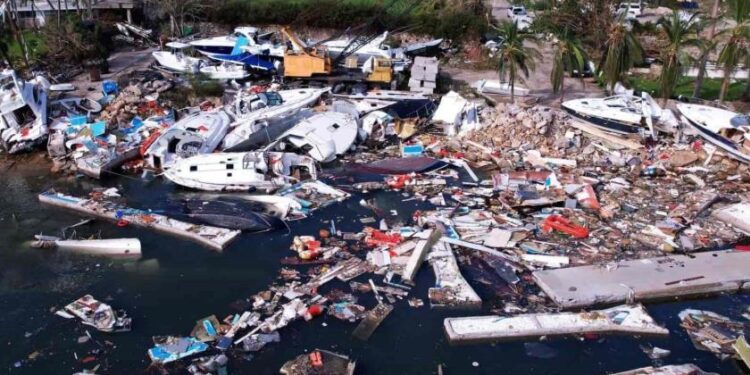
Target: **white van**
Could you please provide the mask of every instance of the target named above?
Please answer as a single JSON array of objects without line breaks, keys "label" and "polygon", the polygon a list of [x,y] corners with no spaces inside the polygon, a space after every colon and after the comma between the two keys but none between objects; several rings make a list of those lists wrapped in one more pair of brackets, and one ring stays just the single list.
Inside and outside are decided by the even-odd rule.
[{"label": "white van", "polygon": [[624,13],[627,20],[633,20],[642,15],[642,9],[640,3],[636,2],[637,3],[621,3],[615,13],[619,16]]}]

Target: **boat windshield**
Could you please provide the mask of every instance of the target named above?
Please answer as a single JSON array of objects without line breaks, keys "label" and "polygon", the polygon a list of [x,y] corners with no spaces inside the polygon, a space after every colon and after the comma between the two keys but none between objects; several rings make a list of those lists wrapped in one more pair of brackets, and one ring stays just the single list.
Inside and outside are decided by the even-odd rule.
[{"label": "boat windshield", "polygon": [[265,94],[268,107],[269,106],[276,106],[282,104],[283,100],[281,96],[276,92],[266,92]]},{"label": "boat windshield", "polygon": [[731,125],[734,127],[741,127],[750,126],[750,115],[740,115],[733,117],[730,121]]},{"label": "boat windshield", "polygon": [[604,103],[609,107],[616,108],[638,108],[641,104],[641,99],[637,97],[621,96],[613,96],[604,99]]}]

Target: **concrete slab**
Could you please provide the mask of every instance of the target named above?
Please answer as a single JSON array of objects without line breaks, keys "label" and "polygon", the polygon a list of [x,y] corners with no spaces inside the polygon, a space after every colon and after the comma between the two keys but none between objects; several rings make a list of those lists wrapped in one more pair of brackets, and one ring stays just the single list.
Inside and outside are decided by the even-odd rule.
[{"label": "concrete slab", "polygon": [[626,261],[606,266],[587,266],[534,272],[533,277],[537,284],[558,306],[568,309],[636,301],[661,300],[671,298],[697,296],[726,292],[738,292],[749,288],[750,276],[750,253],[746,252],[718,251],[693,254],[689,256],[681,255]]},{"label": "concrete slab", "polygon": [[655,323],[642,305],[628,306],[623,305],[604,310],[576,313],[529,314],[510,317],[494,316],[488,316],[453,318],[445,318],[444,323],[444,329],[449,342],[453,344],[483,342],[537,339],[541,337],[559,336],[588,333],[648,335],[657,336],[668,335],[669,331]]}]

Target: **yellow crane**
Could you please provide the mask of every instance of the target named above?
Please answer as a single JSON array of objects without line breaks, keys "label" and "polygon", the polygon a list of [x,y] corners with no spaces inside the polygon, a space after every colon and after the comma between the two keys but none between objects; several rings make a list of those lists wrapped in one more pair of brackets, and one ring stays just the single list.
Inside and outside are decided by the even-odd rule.
[{"label": "yellow crane", "polygon": [[334,67],[333,61],[329,55],[327,49],[322,45],[310,47],[286,27],[281,30],[283,35],[288,39],[292,46],[284,54],[284,78],[310,79],[334,82],[366,82],[384,85],[390,84],[393,79],[393,65],[390,58],[373,58],[367,61],[361,69],[355,64],[345,64],[351,68]]}]

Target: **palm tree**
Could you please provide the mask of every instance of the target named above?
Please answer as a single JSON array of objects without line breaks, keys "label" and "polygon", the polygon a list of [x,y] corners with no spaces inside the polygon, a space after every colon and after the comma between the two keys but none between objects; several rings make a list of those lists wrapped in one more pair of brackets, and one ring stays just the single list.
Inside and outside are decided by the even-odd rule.
[{"label": "palm tree", "polygon": [[567,27],[562,29],[551,30],[554,36],[553,46],[554,50],[553,65],[550,78],[553,88],[554,93],[560,92],[562,102],[564,99],[564,87],[565,73],[573,75],[576,70],[579,72],[583,85],[583,72],[587,59],[586,54],[578,37],[573,34]]},{"label": "palm tree", "polygon": [[498,68],[499,77],[501,82],[506,81],[510,83],[511,97],[512,102],[514,98],[515,81],[519,79],[519,72],[523,74],[525,78],[528,78],[529,72],[535,70],[535,60],[541,58],[539,51],[532,47],[524,46],[525,42],[530,42],[538,45],[538,39],[532,34],[519,33],[517,22],[504,22],[497,28],[500,37],[504,40],[498,55],[499,59]]},{"label": "palm tree", "polygon": [[683,20],[677,12],[673,12],[671,16],[667,18],[662,18],[656,23],[660,26],[667,43],[662,48],[661,52],[663,64],[659,80],[661,92],[664,103],[671,97],[673,92],[682,73],[682,67],[686,65],[685,62],[692,58],[682,50],[687,46],[698,46],[702,43],[698,37],[698,33],[700,29],[700,25],[697,21],[697,13],[693,14],[688,20]]},{"label": "palm tree", "polygon": [[643,58],[643,50],[640,44],[632,32],[631,27],[624,22],[624,13],[618,22],[616,22],[611,26],[599,66],[597,68],[597,73],[602,73],[604,80],[611,89],[619,81],[623,81],[628,71],[636,64],[642,62]]},{"label": "palm tree", "polygon": [[734,21],[735,25],[729,29],[723,31],[729,36],[727,40],[719,54],[717,63],[723,67],[724,75],[719,96],[719,102],[723,102],[726,96],[732,74],[740,63],[747,59],[748,54],[750,54],[750,0],[728,0],[730,18]]},{"label": "palm tree", "polygon": [[698,72],[695,82],[693,97],[699,98],[703,83],[706,71],[706,67],[709,56],[717,46],[716,40],[715,42],[717,17],[719,8],[720,0],[714,0],[711,10],[709,23],[709,29],[708,34],[701,47],[701,52],[699,61]]}]

